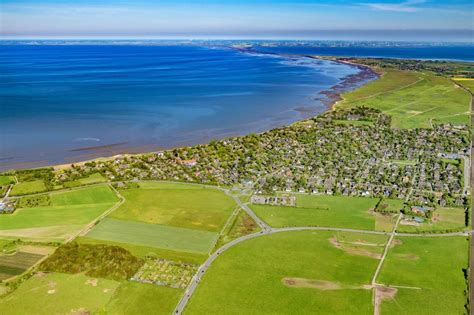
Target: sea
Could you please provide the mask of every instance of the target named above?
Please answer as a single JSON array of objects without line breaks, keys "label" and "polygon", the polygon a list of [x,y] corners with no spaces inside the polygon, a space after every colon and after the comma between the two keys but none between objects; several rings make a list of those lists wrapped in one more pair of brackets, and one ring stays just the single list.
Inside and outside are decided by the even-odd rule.
[{"label": "sea", "polygon": [[[80,44],[12,42],[0,45],[0,170],[35,167],[74,162],[123,153],[147,152],[263,131],[288,124],[323,112],[331,102],[327,93],[351,76],[357,76],[361,69],[350,65],[298,56],[293,54],[318,54],[315,47],[312,51],[273,47],[258,47],[261,52],[250,52],[223,45],[169,44],[164,45],[140,43],[130,44],[102,42],[98,44],[84,43]],[[377,76],[362,77],[344,86],[343,90],[354,89]],[[403,52],[404,57],[420,57],[418,51],[408,53]],[[436,56],[450,58],[445,51]],[[386,54],[397,56],[391,49]],[[472,58],[472,52],[462,58]]]}]

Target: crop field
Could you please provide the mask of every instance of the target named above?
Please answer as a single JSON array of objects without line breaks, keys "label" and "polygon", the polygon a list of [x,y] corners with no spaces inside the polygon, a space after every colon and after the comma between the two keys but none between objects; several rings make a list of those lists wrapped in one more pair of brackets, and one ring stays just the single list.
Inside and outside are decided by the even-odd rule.
[{"label": "crop field", "polygon": [[4,280],[16,275],[20,274],[32,266],[43,257],[43,255],[23,252],[17,252],[11,255],[0,255],[0,280]]},{"label": "crop field", "polygon": [[168,315],[172,313],[184,290],[136,282],[123,282],[117,290],[110,301],[105,308],[105,313],[110,314],[164,314]]},{"label": "crop field", "polygon": [[367,285],[374,273],[387,238],[383,236],[374,235],[368,236],[362,234],[303,231],[298,232],[283,232],[252,239],[239,244],[225,252],[216,260],[203,277],[193,297],[185,310],[185,314],[216,314],[225,309],[227,314],[254,314],[256,309],[261,313],[274,314],[295,313],[295,305],[298,305],[298,313],[351,314],[373,314],[372,291]]},{"label": "crop field", "polygon": [[22,195],[36,193],[43,192],[47,190],[43,180],[39,179],[39,180],[20,182],[14,185],[14,186],[10,194],[13,196],[18,195]]},{"label": "crop field", "polygon": [[469,124],[470,95],[465,91],[446,78],[418,72],[407,72],[392,70],[388,70],[381,79],[370,83],[354,91],[344,95],[344,100],[337,105],[340,107],[367,106],[379,109],[385,113],[392,116],[392,126],[396,128],[431,128],[431,122],[438,123]]},{"label": "crop field", "polygon": [[160,248],[170,250],[204,254],[209,252],[213,247],[218,237],[218,233],[182,228],[178,228],[169,226],[130,221],[111,219],[104,219],[93,229],[86,235],[89,238],[101,240],[107,240],[144,246]]},{"label": "crop field", "polygon": [[406,225],[400,224],[397,228],[397,232],[436,232],[434,231],[443,232],[455,230],[461,230],[466,228],[465,223],[465,212],[464,208],[437,208],[434,212],[432,222],[427,222],[421,223],[417,225]]},{"label": "crop field", "polygon": [[464,305],[466,301],[465,291],[467,287],[463,270],[468,267],[468,240],[464,237],[457,237],[405,238],[401,237],[394,240],[396,245],[389,251],[377,282],[397,288],[394,298],[383,300],[381,314],[465,314]]},{"label": "crop field", "polygon": [[250,205],[256,214],[270,225],[274,227],[309,226],[324,226],[374,230],[377,218],[379,218],[368,210],[373,209],[379,200],[374,198],[316,195],[297,195],[296,207],[260,205]]},{"label": "crop field", "polygon": [[0,178],[0,186],[8,185],[9,184],[13,182],[14,182],[14,180],[13,176],[11,176],[1,175]]},{"label": "crop field", "polygon": [[182,228],[195,229],[214,232],[218,232],[222,228],[232,211],[236,206],[233,200],[217,189],[200,187],[195,185],[178,184],[158,183],[140,183],[141,188],[132,188],[120,190],[120,193],[124,196],[126,200],[124,204],[111,214],[111,218],[126,220],[132,220],[147,223],[159,224]]},{"label": "crop field", "polygon": [[81,274],[74,275],[55,273],[49,274],[38,274],[21,284],[19,288],[10,294],[0,299],[0,313],[13,315],[34,314],[83,314],[94,313],[103,308],[112,296],[119,285],[116,281],[88,277]]},{"label": "crop field", "polygon": [[12,214],[0,216],[0,236],[34,238],[56,239],[64,235],[70,235],[111,207],[118,199],[110,188],[106,186],[97,186],[68,192],[54,193],[50,194],[50,206],[26,208],[19,209]]}]

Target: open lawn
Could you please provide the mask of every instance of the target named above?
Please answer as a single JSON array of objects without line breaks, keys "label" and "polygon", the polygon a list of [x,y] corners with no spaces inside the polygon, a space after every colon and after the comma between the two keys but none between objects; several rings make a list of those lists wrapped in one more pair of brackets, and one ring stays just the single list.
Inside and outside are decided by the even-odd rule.
[{"label": "open lawn", "polygon": [[313,226],[336,227],[352,228],[359,229],[374,230],[377,217],[368,210],[374,208],[379,199],[374,198],[352,197],[338,196],[316,195],[297,195],[296,207],[260,205],[250,205],[256,214],[270,225],[274,227]]},{"label": "open lawn", "polygon": [[0,299],[0,314],[20,315],[29,314],[84,314],[93,313],[104,307],[113,295],[120,282],[110,280],[100,279],[87,277],[81,274],[71,275],[67,274],[53,273],[51,274],[36,275],[25,282],[14,292]]},{"label": "open lawn", "polygon": [[13,183],[14,183],[14,178],[13,176],[1,175],[0,178],[0,186],[7,185]]},{"label": "open lawn", "polygon": [[432,222],[419,223],[418,225],[409,225],[399,224],[397,228],[397,232],[406,232],[410,233],[415,232],[443,232],[457,230],[461,230],[466,228],[465,223],[465,210],[462,208],[437,208],[434,212]]},{"label": "open lawn", "polygon": [[464,277],[463,268],[468,268],[468,250],[469,242],[465,237],[407,238],[400,237],[394,240],[396,245],[389,251],[377,282],[385,285],[410,287],[412,288],[399,288],[394,298],[385,300],[382,304],[381,314],[465,314],[464,304],[467,300],[464,292],[467,288]]},{"label": "open lawn", "polygon": [[183,290],[149,284],[128,281],[121,284],[105,309],[106,314],[124,315],[145,314],[171,314],[183,293]]},{"label": "open lawn", "polygon": [[474,93],[474,79],[472,78],[454,78],[453,80],[467,89],[471,91],[471,93]]},{"label": "open lawn", "polygon": [[[118,200],[113,191],[107,186],[97,186],[73,191],[50,194],[51,205],[42,207],[24,208],[19,209],[12,214],[4,215],[0,216],[0,236],[14,237],[15,236],[35,239],[45,237],[50,239],[63,234],[70,235],[74,233],[84,225],[90,222],[115,204]],[[64,227],[70,226],[70,229]]]},{"label": "open lawn", "polygon": [[178,228],[169,226],[152,224],[138,222],[112,219],[104,219],[86,235],[89,238],[127,243],[176,251],[180,251],[203,254],[208,253],[213,247],[218,237],[218,233],[182,228]]},{"label": "open lawn", "polygon": [[40,179],[38,180],[24,182],[20,182],[14,185],[13,189],[10,193],[12,196],[29,194],[43,192],[47,190],[43,180]]},{"label": "open lawn", "polygon": [[120,190],[120,193],[124,196],[126,200],[124,204],[112,213],[110,217],[123,220],[133,220],[148,223],[158,224],[184,228],[196,229],[215,232],[220,231],[229,216],[236,205],[232,199],[219,190],[212,188],[206,188],[192,185],[169,183],[145,183],[140,183],[141,188],[132,188]]},{"label": "open lawn", "polygon": [[299,232],[284,232],[255,238],[239,244],[225,252],[216,260],[203,277],[193,297],[185,310],[185,314],[220,314],[224,309],[226,314],[368,314],[373,314],[372,291],[363,285],[369,285],[379,260],[372,256],[381,254],[386,237],[373,235],[369,237],[362,234],[303,231]]},{"label": "open lawn", "polygon": [[392,116],[392,127],[401,128],[431,128],[430,120],[435,123],[469,124],[470,96],[466,91],[460,88],[447,78],[419,72],[407,72],[395,70],[389,70],[378,80],[371,82],[352,92],[344,94],[344,100],[336,106],[341,107],[366,106],[376,108]]},{"label": "open lawn", "polygon": [[87,237],[78,237],[75,241],[81,244],[101,244],[118,246],[126,249],[132,253],[135,256],[143,258],[148,256],[160,258],[174,261],[179,262],[184,262],[197,264],[201,264],[207,259],[208,255],[206,254],[201,254],[185,252],[181,252],[152,247],[133,244],[126,243],[107,240],[103,240],[95,239]]}]

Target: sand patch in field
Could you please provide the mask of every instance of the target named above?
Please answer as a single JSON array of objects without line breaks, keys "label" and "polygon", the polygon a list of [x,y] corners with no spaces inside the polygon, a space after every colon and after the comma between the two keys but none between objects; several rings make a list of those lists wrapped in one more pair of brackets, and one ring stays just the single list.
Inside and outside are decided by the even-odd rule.
[{"label": "sand patch in field", "polygon": [[[363,244],[359,241],[358,244],[350,243],[344,243],[339,241],[336,236],[332,236],[329,240],[332,245],[337,248],[344,251],[349,254],[353,255],[364,256],[376,259],[381,259],[382,254],[381,253],[377,253],[364,248],[361,248],[361,246],[368,246],[367,244]],[[369,245],[369,246],[372,246],[373,248],[373,245]]]}]

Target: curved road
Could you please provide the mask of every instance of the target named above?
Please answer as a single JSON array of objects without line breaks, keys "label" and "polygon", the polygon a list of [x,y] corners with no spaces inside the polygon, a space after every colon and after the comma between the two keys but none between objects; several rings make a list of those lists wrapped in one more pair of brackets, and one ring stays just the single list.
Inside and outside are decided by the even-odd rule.
[{"label": "curved road", "polygon": [[242,209],[252,217],[262,229],[262,231],[237,238],[224,245],[214,252],[199,268],[197,272],[193,277],[190,284],[183,295],[175,309],[173,314],[182,314],[182,313],[193,294],[203,275],[218,256],[230,248],[244,241],[265,235],[283,232],[312,230],[321,231],[334,231],[358,233],[368,234],[383,235],[389,236],[393,238],[394,236],[417,237],[439,237],[462,236],[468,236],[474,232],[471,230],[467,231],[438,234],[421,234],[407,233],[385,232],[344,228],[320,227],[298,227],[272,228],[263,221],[245,204],[241,202],[239,198],[229,193],[229,191],[222,189],[223,191],[234,199]]}]

